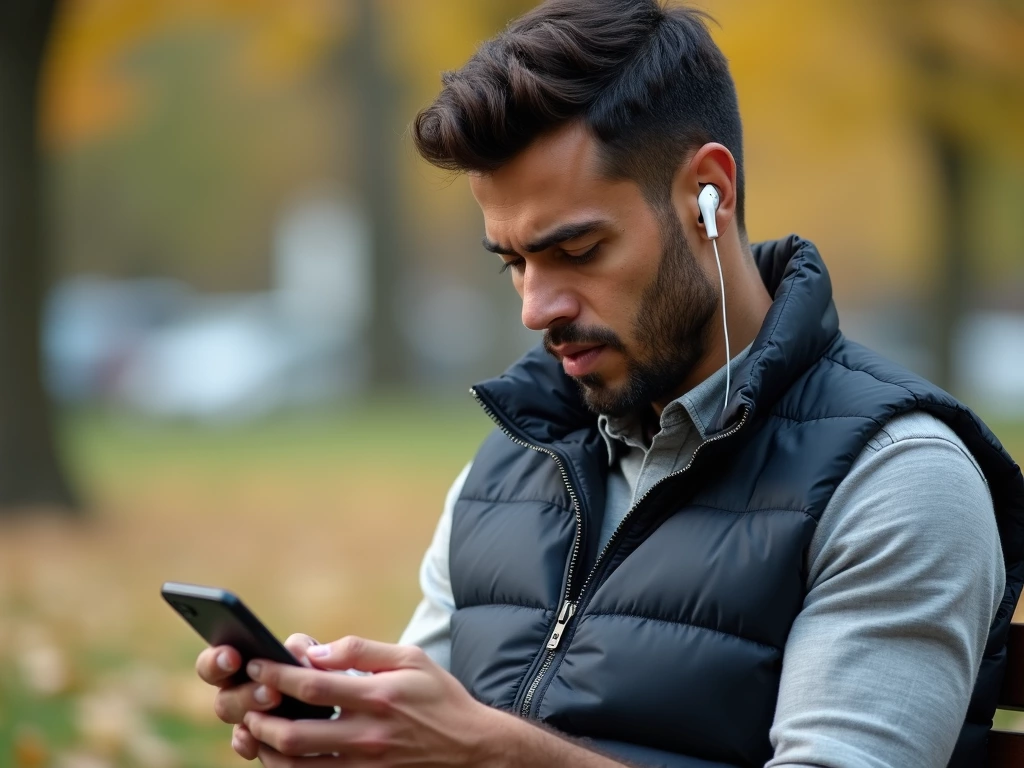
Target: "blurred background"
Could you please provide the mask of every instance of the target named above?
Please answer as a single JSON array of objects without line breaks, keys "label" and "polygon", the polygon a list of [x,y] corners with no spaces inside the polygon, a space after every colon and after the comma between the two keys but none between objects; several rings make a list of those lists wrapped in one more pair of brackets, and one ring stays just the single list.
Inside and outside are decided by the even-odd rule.
[{"label": "blurred background", "polygon": [[[394,641],[418,600],[417,570],[449,485],[491,425],[465,392],[474,381],[498,373],[537,340],[520,326],[517,296],[479,245],[482,222],[464,181],[427,167],[413,152],[407,125],[438,91],[441,71],[458,67],[481,42],[534,3],[518,0],[38,0],[0,3],[0,766],[197,768],[233,764],[228,728],[217,722],[191,667],[202,642],[159,601],[159,583],[170,578],[235,589],[281,637],[299,630],[326,640],[353,633]],[[700,2],[718,21],[712,33],[731,62],[745,123],[748,227],[752,241],[798,233],[816,242],[828,263],[845,332],[944,385],[983,414],[1018,459],[1024,450],[1024,5],[1014,0],[781,0]]]}]

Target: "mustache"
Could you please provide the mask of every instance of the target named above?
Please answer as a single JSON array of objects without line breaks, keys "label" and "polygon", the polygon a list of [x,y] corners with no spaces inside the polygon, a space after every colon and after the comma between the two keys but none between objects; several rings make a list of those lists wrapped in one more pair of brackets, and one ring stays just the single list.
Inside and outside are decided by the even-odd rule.
[{"label": "mustache", "polygon": [[543,344],[546,351],[553,356],[557,356],[553,348],[565,344],[582,344],[603,345],[618,351],[625,351],[625,346],[619,337],[610,329],[597,327],[586,327],[570,323],[545,330],[543,338]]}]

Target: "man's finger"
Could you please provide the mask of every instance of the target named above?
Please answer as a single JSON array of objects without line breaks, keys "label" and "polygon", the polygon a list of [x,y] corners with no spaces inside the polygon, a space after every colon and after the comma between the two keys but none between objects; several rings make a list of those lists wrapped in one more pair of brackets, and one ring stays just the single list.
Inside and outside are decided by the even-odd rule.
[{"label": "man's finger", "polygon": [[346,738],[352,735],[346,732],[346,724],[333,720],[298,720],[294,721],[260,713],[253,712],[246,715],[245,724],[254,738],[260,743],[271,747],[284,756],[299,757],[306,755],[329,755],[333,753],[347,754],[349,750]]},{"label": "man's finger", "polygon": [[258,755],[259,743],[252,735],[244,724],[237,724],[233,726],[232,741],[231,743],[233,750],[246,760],[254,760]]},{"label": "man's finger", "polygon": [[279,704],[281,700],[280,694],[274,689],[256,682],[251,682],[229,688],[224,688],[217,692],[214,702],[214,711],[223,722],[235,724],[241,723],[246,712],[255,710],[259,711],[271,709]]},{"label": "man's finger", "polygon": [[325,645],[315,645],[308,648],[305,653],[313,665],[320,668],[340,670],[355,669],[367,672],[381,672],[409,668],[420,668],[427,662],[427,658],[419,647],[404,645],[398,645],[376,641],[354,636],[349,636]]},{"label": "man's finger", "polygon": [[298,661],[306,666],[310,666],[309,660],[307,659],[306,652],[309,647],[318,645],[317,641],[310,636],[299,633],[290,635],[285,641],[284,645]]},{"label": "man's finger", "polygon": [[277,663],[264,660],[256,660],[248,663],[247,670],[250,677],[268,688],[288,695],[310,704],[363,710],[374,693],[374,678],[334,674],[328,671]]},{"label": "man's finger", "polygon": [[196,670],[199,677],[206,683],[220,687],[230,686],[230,679],[242,667],[242,660],[240,655],[234,648],[227,646],[218,646],[204,649],[199,655],[196,662]]},{"label": "man's finger", "polygon": [[296,758],[285,756],[271,747],[261,744],[258,754],[261,763],[267,768],[321,768],[353,768],[364,763],[357,764],[342,758],[327,755],[312,757],[302,757]]}]

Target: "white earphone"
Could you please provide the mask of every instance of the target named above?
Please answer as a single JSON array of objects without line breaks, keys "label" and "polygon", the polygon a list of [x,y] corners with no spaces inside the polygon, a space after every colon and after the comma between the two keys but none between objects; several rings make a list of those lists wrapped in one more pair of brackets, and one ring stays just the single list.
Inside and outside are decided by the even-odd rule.
[{"label": "white earphone", "polygon": [[698,198],[698,205],[708,237],[713,240],[717,239],[718,235],[716,216],[716,212],[720,202],[720,196],[716,187],[711,184],[706,184],[700,192]]},{"label": "white earphone", "polygon": [[698,205],[708,238],[712,241],[719,275],[722,300],[722,312],[726,357],[726,382],[723,412],[728,403],[731,382],[730,371],[731,358],[726,313],[726,300],[723,273],[717,247],[718,230],[717,226],[716,213],[720,203],[720,193],[713,184],[705,184],[698,196]]}]

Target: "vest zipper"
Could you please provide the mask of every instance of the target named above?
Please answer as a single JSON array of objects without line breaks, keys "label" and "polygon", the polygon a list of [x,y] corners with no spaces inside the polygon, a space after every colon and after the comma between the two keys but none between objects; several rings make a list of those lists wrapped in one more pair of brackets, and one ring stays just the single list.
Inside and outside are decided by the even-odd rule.
[{"label": "vest zipper", "polygon": [[571,618],[575,615],[576,607],[576,603],[565,601],[557,619],[553,633],[546,647],[549,650],[556,650],[559,645],[566,626]]},{"label": "vest zipper", "polygon": [[555,460],[574,507],[576,528],[563,601],[559,608],[557,619],[546,647],[547,652],[544,660],[527,691],[520,708],[520,715],[525,718],[530,717],[530,708],[537,690],[553,663],[568,624],[575,615],[585,593],[604,558],[637,508],[641,506],[656,488],[671,478],[684,474],[692,465],[698,454],[705,445],[734,435],[746,423],[750,409],[744,408],[740,421],[729,430],[704,441],[697,446],[685,467],[663,478],[649,489],[630,509],[618,525],[596,559],[580,590],[576,601],[571,600],[573,574],[578,557],[582,535],[582,514],[578,498],[571,484],[568,473],[560,456],[554,451],[525,441],[512,433],[505,424],[481,397],[474,387],[470,392],[488,416],[508,438],[518,445],[549,455]]},{"label": "vest zipper", "polygon": [[575,613],[576,605],[571,599],[573,577],[581,546],[583,522],[580,503],[562,459],[555,451],[526,441],[513,434],[509,429],[478,393],[475,388],[471,388],[470,392],[488,416],[508,438],[518,445],[549,455],[555,461],[571,500],[575,516],[576,526],[565,588],[565,594],[550,638],[546,646],[547,653],[543,662],[526,693],[520,712],[523,717],[528,717],[531,703],[536,691],[553,661],[566,626]]},{"label": "vest zipper", "polygon": [[630,509],[618,525],[598,556],[579,591],[575,602],[569,602],[567,593],[566,601],[561,610],[552,635],[547,646],[548,653],[542,666],[533,680],[522,705],[521,712],[522,717],[528,717],[531,703],[540,684],[552,665],[568,624],[581,606],[588,587],[606,555],[631,517],[656,488],[671,478],[679,476],[689,470],[701,449],[706,445],[734,435],[745,423],[750,412],[744,407],[740,421],[729,430],[701,442],[694,450],[687,465],[681,469],[664,477],[649,489]]},{"label": "vest zipper", "polygon": [[637,502],[631,507],[613,532],[608,541],[602,549],[581,588],[577,600],[577,605],[581,604],[586,591],[606,555],[633,514],[658,487],[670,479],[681,475],[689,470],[701,449],[709,444],[734,435],[745,423],[749,413],[748,409],[744,407],[740,421],[729,430],[707,439],[700,443],[695,449],[686,466],[674,472],[667,475],[649,488]]}]

